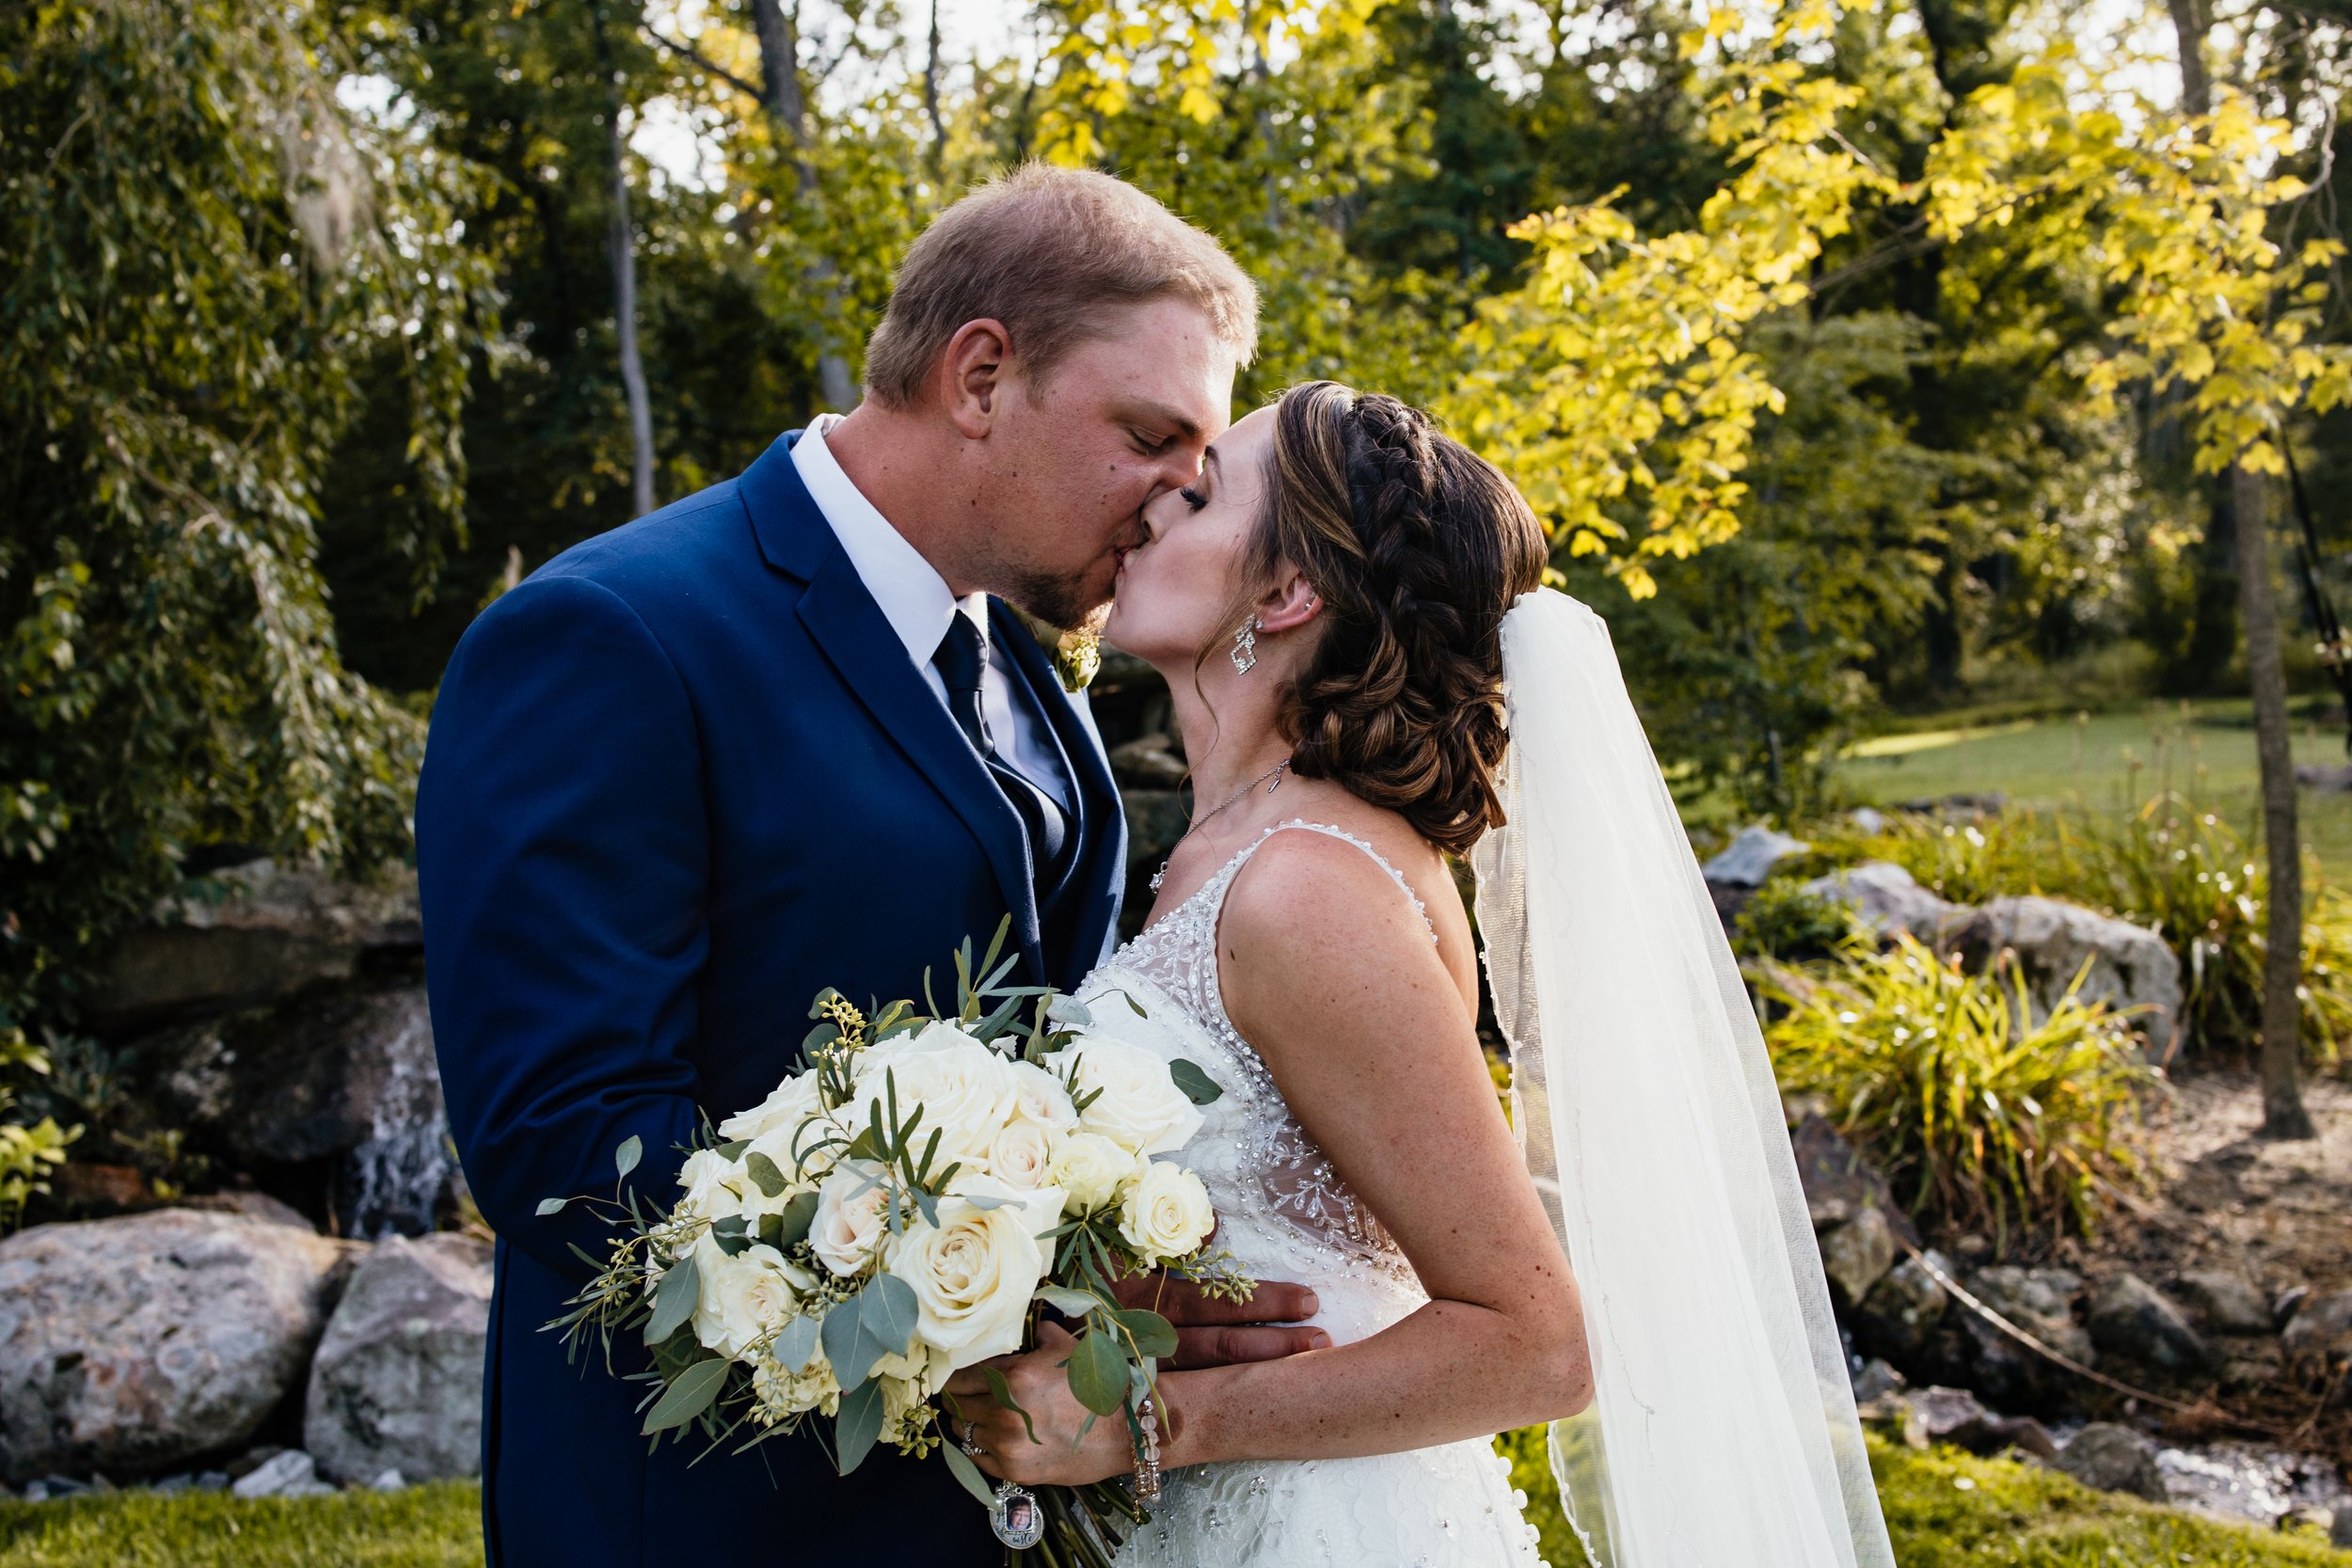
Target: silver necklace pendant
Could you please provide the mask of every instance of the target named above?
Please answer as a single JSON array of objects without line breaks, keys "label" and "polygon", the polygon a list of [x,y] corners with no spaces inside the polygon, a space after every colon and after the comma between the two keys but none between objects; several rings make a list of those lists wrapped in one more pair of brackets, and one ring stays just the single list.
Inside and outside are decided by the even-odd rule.
[{"label": "silver necklace pendant", "polygon": [[1041,1540],[1046,1526],[1043,1512],[1035,1496],[1023,1487],[1008,1482],[1000,1482],[989,1509],[990,1522],[995,1537],[1006,1546],[1018,1550],[1032,1548]]}]

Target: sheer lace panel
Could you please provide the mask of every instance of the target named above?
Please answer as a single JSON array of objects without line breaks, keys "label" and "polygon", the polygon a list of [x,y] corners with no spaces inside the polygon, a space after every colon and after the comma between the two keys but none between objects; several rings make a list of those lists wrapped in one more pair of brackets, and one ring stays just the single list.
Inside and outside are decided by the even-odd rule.
[{"label": "sheer lace panel", "polygon": [[1295,820],[1273,826],[1237,853],[1195,894],[1123,946],[1112,959],[1156,984],[1216,1040],[1245,1081],[1240,1086],[1252,1109],[1243,1127],[1241,1155],[1245,1170],[1254,1166],[1254,1206],[1339,1251],[1340,1260],[1409,1279],[1411,1268],[1386,1231],[1349,1189],[1295,1117],[1255,1049],[1234,1029],[1223,1005],[1217,969],[1216,933],[1225,898],[1243,865],[1274,834],[1290,829],[1315,832],[1354,845],[1385,869],[1413,903],[1435,944],[1436,934],[1424,905],[1404,878],[1371,844],[1335,826]]}]

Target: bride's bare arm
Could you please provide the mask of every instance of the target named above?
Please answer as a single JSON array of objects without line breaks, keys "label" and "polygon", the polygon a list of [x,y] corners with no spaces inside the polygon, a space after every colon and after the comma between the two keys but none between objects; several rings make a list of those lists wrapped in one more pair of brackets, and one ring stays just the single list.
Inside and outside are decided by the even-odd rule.
[{"label": "bride's bare arm", "polygon": [[[1411,903],[1380,867],[1352,846],[1321,834],[1294,832],[1271,839],[1234,882],[1217,935],[1222,994],[1234,1025],[1259,1051],[1293,1110],[1347,1183],[1405,1249],[1431,1302],[1369,1339],[1269,1362],[1161,1374],[1168,1413],[1163,1465],[1336,1457],[1402,1450],[1491,1433],[1574,1413],[1589,1401],[1591,1383],[1576,1288],[1497,1101],[1468,1008]],[[1126,1469],[1124,1423],[1101,1422],[1076,1452],[1069,1447],[1083,1418],[1046,1351],[1008,1365],[1015,1394],[1038,1419],[1040,1444],[1026,1443],[1018,1421],[982,1420],[989,1468],[1021,1481],[1077,1482]]]}]

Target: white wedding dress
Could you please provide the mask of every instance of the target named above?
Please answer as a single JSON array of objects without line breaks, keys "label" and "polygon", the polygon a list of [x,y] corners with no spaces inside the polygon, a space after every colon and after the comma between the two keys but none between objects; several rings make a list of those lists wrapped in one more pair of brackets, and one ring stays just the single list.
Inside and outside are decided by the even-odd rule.
[{"label": "white wedding dress", "polygon": [[[1080,986],[1079,995],[1104,1028],[1169,1058],[1186,1058],[1202,1067],[1223,1090],[1180,1159],[1202,1177],[1220,1220],[1216,1242],[1249,1277],[1298,1282],[1315,1291],[1320,1309],[1312,1322],[1342,1343],[1363,1339],[1406,1316],[1429,1300],[1404,1254],[1342,1181],[1294,1117],[1263,1063],[1232,1025],[1220,999],[1216,940],[1220,911],[1233,879],[1257,847],[1282,830],[1312,831],[1349,842],[1375,859],[1420,909],[1402,875],[1365,842],[1331,826],[1292,820],[1265,832],[1184,902],[1118,950]],[[1223,1464],[1173,1469],[1165,1476],[1163,1499],[1115,1559],[1120,1568],[1496,1568],[1541,1563],[1506,1464],[1484,1439],[1360,1458]],[[1118,996],[1122,991],[1145,1011],[1139,1020]]]}]

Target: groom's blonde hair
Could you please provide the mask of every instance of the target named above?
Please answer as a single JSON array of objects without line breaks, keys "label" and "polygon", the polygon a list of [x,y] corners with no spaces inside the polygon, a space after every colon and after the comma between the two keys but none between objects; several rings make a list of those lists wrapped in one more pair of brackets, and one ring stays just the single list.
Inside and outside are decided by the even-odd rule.
[{"label": "groom's blonde hair", "polygon": [[909,249],[900,266],[885,315],[867,344],[866,392],[885,406],[904,408],[917,400],[947,342],[968,322],[991,318],[1003,325],[1033,394],[1058,360],[1079,342],[1111,333],[1118,309],[1169,296],[1196,306],[1240,365],[1251,359],[1256,343],[1257,292],[1248,277],[1210,234],[1188,224],[1145,192],[1107,174],[1031,163],[987,182],[941,214]]}]

